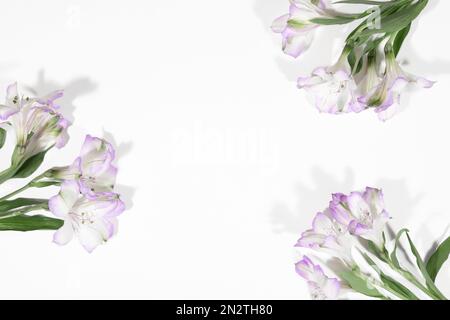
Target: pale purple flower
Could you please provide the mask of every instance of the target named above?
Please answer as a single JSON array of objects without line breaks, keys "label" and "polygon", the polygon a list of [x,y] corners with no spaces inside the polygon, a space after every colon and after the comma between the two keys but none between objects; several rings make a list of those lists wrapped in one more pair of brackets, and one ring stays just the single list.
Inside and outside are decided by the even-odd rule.
[{"label": "pale purple flower", "polygon": [[302,260],[295,264],[296,271],[299,275],[307,281],[311,296],[315,300],[337,300],[341,291],[341,284],[339,280],[335,278],[331,278],[327,277],[319,265],[315,265],[307,256],[304,256]]},{"label": "pale purple flower", "polygon": [[282,34],[282,49],[286,54],[296,58],[309,48],[313,39],[313,34],[315,30],[319,25],[313,22],[312,19],[317,18],[331,18],[336,16],[337,12],[331,8],[328,0],[290,0],[289,13],[275,19],[271,27],[274,32]]},{"label": "pale purple flower", "polygon": [[383,233],[386,224],[390,218],[385,208],[382,191],[378,189],[367,187],[364,192],[352,192],[348,195],[340,194],[334,194],[333,199],[330,203],[330,210],[335,220],[341,224],[347,226],[349,232],[354,235],[371,241],[381,249],[384,245]]},{"label": "pale purple flower", "polygon": [[17,82],[8,86],[5,105],[0,105],[0,120],[7,121],[11,124],[15,131],[16,135],[16,147],[15,160],[19,163],[41,152],[45,151],[54,146],[61,149],[68,141],[68,137],[67,130],[70,124],[57,110],[58,106],[54,104],[55,100],[63,95],[62,91],[56,91],[42,98],[33,98],[21,96],[18,92],[17,87]]},{"label": "pale purple flower", "polygon": [[331,212],[328,208],[322,213],[322,212],[317,213],[312,224],[312,228],[302,233],[301,237],[296,244],[297,247],[303,247],[329,253],[331,255],[341,259],[348,265],[352,265],[354,264],[351,251],[353,246],[355,245],[355,240],[353,236],[349,234],[347,225],[339,223],[332,215]]},{"label": "pale purple flower", "polygon": [[49,210],[56,216],[64,220],[64,224],[54,235],[54,242],[60,245],[65,245],[76,235],[82,245],[88,252],[92,252],[97,246],[105,242],[113,236],[117,231],[117,216],[121,214],[125,208],[124,204],[117,194],[105,192],[100,193],[95,197],[86,197],[80,190],[79,184],[73,180],[67,180],[62,183],[60,193],[49,200]]},{"label": "pale purple flower", "polygon": [[379,84],[374,86],[367,94],[360,97],[358,101],[367,108],[370,107],[374,107],[379,119],[385,121],[391,118],[398,112],[402,93],[408,86],[414,86],[424,88],[429,88],[433,86],[434,82],[421,77],[410,74],[402,69],[396,59],[392,49],[386,49],[386,67],[383,78]]},{"label": "pale purple flower", "polygon": [[48,176],[54,178],[62,180],[69,180],[74,179],[79,181],[81,191],[88,196],[94,195],[99,192],[111,192],[114,188],[117,172],[117,168],[112,163],[115,158],[115,151],[111,144],[103,139],[87,135],[79,155],[71,166],[59,168],[54,168],[50,170]]},{"label": "pale purple flower", "polygon": [[337,63],[329,67],[320,67],[314,70],[310,77],[299,77],[297,82],[298,88],[303,89],[307,92],[308,97],[320,112],[335,114],[361,111],[360,104],[357,100],[356,91],[356,85],[352,75],[350,66],[347,59],[349,50],[345,49]]}]

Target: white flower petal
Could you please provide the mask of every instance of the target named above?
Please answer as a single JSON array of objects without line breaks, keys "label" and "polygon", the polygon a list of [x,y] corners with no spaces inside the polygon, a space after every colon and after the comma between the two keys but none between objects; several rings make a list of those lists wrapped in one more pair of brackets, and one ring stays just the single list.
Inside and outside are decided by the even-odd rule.
[{"label": "white flower petal", "polygon": [[74,233],[74,231],[70,220],[68,219],[64,221],[64,225],[54,233],[53,240],[56,243],[60,245],[64,245],[71,241],[73,237]]},{"label": "white flower petal", "polygon": [[359,192],[353,192],[347,197],[347,201],[349,208],[350,212],[358,219],[364,218],[364,214],[370,213],[370,209],[367,203]]},{"label": "white flower petal", "polygon": [[76,180],[67,180],[62,183],[61,188],[60,195],[68,208],[72,208],[77,200],[79,199],[80,193],[79,186]]},{"label": "white flower petal", "polygon": [[286,28],[287,26],[287,22],[289,19],[290,14],[286,14],[284,15],[279,17],[273,21],[271,28],[273,32],[279,33],[283,32]]},{"label": "white flower petal", "polygon": [[104,239],[99,231],[89,226],[84,226],[79,229],[78,235],[79,239],[79,240],[82,246],[90,253],[99,245],[103,243]]},{"label": "white flower petal", "polygon": [[301,32],[291,36],[285,38],[283,45],[283,49],[284,53],[295,58],[299,57],[301,54],[309,48],[312,42],[313,38],[313,30],[309,31]]}]

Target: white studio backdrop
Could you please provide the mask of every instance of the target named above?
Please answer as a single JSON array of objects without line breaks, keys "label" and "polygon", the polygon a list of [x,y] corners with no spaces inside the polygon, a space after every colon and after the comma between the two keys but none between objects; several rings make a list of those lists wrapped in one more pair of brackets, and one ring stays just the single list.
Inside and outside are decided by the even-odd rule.
[{"label": "white studio backdrop", "polygon": [[[40,93],[62,88],[66,90],[62,111],[75,121],[70,130],[71,140],[61,152],[52,151],[47,158],[47,167],[68,164],[74,159],[87,133],[112,139],[118,150],[119,188],[129,208],[120,218],[119,234],[106,245],[88,255],[76,241],[62,248],[52,243],[52,232],[0,233],[0,298],[277,299],[309,299],[305,283],[294,271],[294,263],[299,255],[293,247],[301,232],[307,228],[315,213],[326,207],[332,192],[347,192],[369,186],[383,188],[393,227],[408,227],[420,250],[425,251],[437,240],[449,234],[450,137],[448,90],[450,83],[450,44],[443,39],[450,2],[433,0],[417,22],[401,53],[408,70],[437,81],[434,88],[413,93],[404,102],[406,110],[384,124],[371,112],[342,116],[320,115],[295,86],[296,76],[308,73],[315,67],[332,63],[344,33],[337,27],[324,28],[305,57],[295,60],[282,54],[279,37],[269,30],[272,19],[286,12],[288,0],[239,0],[229,1],[193,0],[67,1],[19,1],[2,1],[0,5],[3,50],[0,60],[1,100],[8,84],[15,81]],[[445,294],[450,294],[450,272],[448,266],[437,279]],[[22,182],[15,181],[1,186],[2,192]],[[2,154],[0,165],[5,168],[9,160]]]}]

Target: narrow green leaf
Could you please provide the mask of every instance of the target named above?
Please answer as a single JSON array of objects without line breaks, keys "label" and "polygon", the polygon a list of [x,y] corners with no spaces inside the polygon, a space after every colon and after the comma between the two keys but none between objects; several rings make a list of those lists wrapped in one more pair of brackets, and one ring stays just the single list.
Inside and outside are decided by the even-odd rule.
[{"label": "narrow green leaf", "polygon": [[436,286],[427,271],[426,266],[421,257],[420,254],[414,245],[410,237],[408,232],[406,232],[407,237],[410,245],[411,250],[413,254],[416,258],[416,263],[424,278],[427,286],[429,290],[433,292],[434,294],[440,298],[445,298]]},{"label": "narrow green leaf", "polygon": [[399,31],[396,36],[393,44],[393,48],[395,55],[396,56],[397,56],[402,46],[404,41],[408,34],[411,28],[411,23],[409,23],[406,27]]},{"label": "narrow green leaf", "polygon": [[42,163],[45,157],[45,155],[47,151],[42,151],[44,152],[39,153],[28,159],[24,162],[16,172],[13,177],[14,178],[26,178],[33,174],[39,167]]},{"label": "narrow green leaf", "polygon": [[442,266],[447,260],[450,254],[450,237],[448,237],[445,241],[440,244],[439,246],[434,252],[429,259],[426,265],[426,269],[432,280],[435,281],[437,275]]},{"label": "narrow green leaf", "polygon": [[407,300],[420,300],[417,296],[406,287],[394,279],[385,274],[371,258],[366,253],[362,253],[362,255],[365,259],[368,264],[375,270],[380,277],[386,289],[390,290],[391,292],[395,294],[402,299]]},{"label": "narrow green leaf", "polygon": [[373,241],[369,240],[367,242],[367,248],[369,252],[373,254],[379,259],[382,261],[386,261],[385,257],[383,256],[384,254]]},{"label": "narrow green leaf", "polygon": [[11,210],[20,208],[26,206],[32,205],[41,204],[48,202],[48,200],[44,199],[21,198],[16,198],[18,199],[10,200],[5,200],[0,202],[0,213],[6,212]]},{"label": "narrow green leaf", "polygon": [[370,51],[374,51],[381,43],[385,38],[386,37],[378,37],[380,38],[372,39],[373,40],[369,39],[365,44],[365,45],[364,49],[363,54],[369,53]]},{"label": "narrow green leaf", "polygon": [[354,50],[352,50],[348,56],[347,59],[351,68],[352,72],[352,74],[357,74],[361,69],[363,65],[363,59],[359,56],[356,55]]},{"label": "narrow green leaf", "polygon": [[354,50],[352,50],[349,54],[347,58],[347,59],[349,63],[351,71],[352,70],[354,70],[355,65],[357,61],[357,60]]},{"label": "narrow green leaf", "polygon": [[5,129],[1,128],[0,129],[0,149],[4,146],[6,139],[7,133]]},{"label": "narrow green leaf", "polygon": [[380,272],[380,278],[385,285],[398,294],[404,297],[408,300],[420,300],[417,296],[406,287],[399,282],[382,272]]},{"label": "narrow green leaf", "polygon": [[35,215],[31,216],[25,215],[14,217],[4,219],[0,219],[0,231],[24,231],[47,230],[56,230],[63,226],[64,221],[59,219],[52,218],[40,215]]},{"label": "narrow green leaf", "polygon": [[344,271],[346,272],[341,272],[339,275],[341,279],[345,280],[352,289],[367,296],[383,299],[385,297],[374,287],[354,272],[352,271]]},{"label": "narrow green leaf", "polygon": [[395,32],[404,28],[414,20],[426,6],[428,1],[424,0],[425,1],[419,1],[409,6],[406,6],[402,8],[389,15],[381,15],[381,29],[366,29],[362,31],[360,36],[365,37],[380,33],[391,33]]},{"label": "narrow green leaf", "polygon": [[400,263],[399,265],[398,259],[396,253],[400,238],[403,233],[409,232],[409,230],[407,229],[401,229],[397,234],[395,240],[394,248],[391,254],[390,253],[390,258],[395,267],[400,268]]}]

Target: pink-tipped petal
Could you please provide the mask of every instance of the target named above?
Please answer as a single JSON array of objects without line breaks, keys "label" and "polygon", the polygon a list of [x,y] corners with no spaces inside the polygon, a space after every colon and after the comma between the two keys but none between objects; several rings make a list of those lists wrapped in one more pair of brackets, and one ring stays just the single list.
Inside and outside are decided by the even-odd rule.
[{"label": "pink-tipped petal", "polygon": [[1,105],[0,106],[0,120],[6,120],[11,116],[19,112],[19,109],[11,106]]},{"label": "pink-tipped petal", "polygon": [[312,31],[306,31],[308,32],[303,32],[293,36],[286,37],[283,44],[283,49],[284,53],[294,58],[298,58],[301,54],[309,48],[311,44],[313,39],[313,35]]}]

